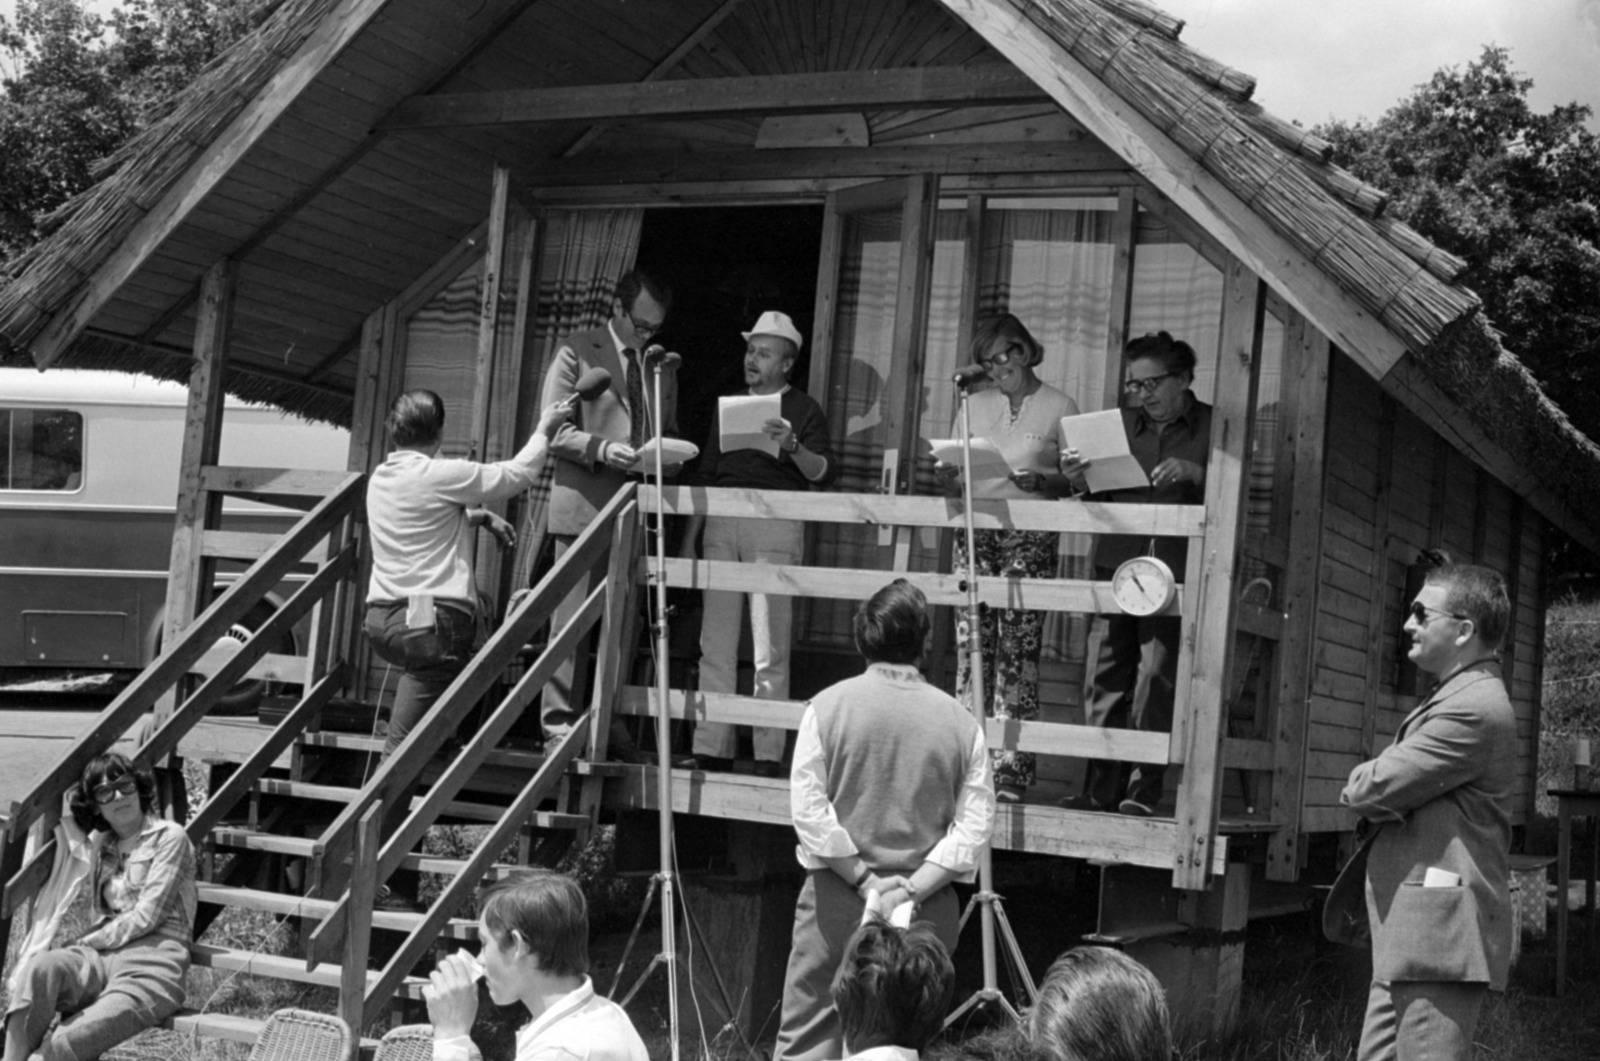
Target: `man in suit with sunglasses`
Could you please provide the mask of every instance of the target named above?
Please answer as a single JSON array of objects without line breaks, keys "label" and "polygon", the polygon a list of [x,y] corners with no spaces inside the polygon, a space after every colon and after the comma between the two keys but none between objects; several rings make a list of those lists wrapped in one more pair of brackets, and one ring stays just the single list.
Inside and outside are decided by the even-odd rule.
[{"label": "man in suit with sunglasses", "polygon": [[[638,450],[655,435],[652,376],[655,366],[646,363],[651,341],[663,328],[672,304],[672,289],[654,277],[638,269],[627,272],[618,282],[612,302],[612,317],[602,326],[571,335],[561,343],[544,378],[541,408],[574,397],[579,380],[596,367],[610,374],[611,386],[591,400],[578,400],[571,421],[563,425],[552,441],[550,452],[555,460],[550,492],[548,526],[558,560],[632,475],[647,472]],[[587,662],[568,658],[543,691],[541,716],[545,740],[550,743],[566,735],[586,708]],[[661,427],[664,435],[676,435],[677,382],[676,354],[661,360]],[[581,581],[555,611],[551,630],[558,630],[575,614],[595,584],[589,578]]]},{"label": "man in suit with sunglasses", "polygon": [[1373,947],[1373,975],[1358,1061],[1419,1058],[1471,1059],[1473,1033],[1487,990],[1503,990],[1508,976],[1512,935],[1507,859],[1511,836],[1511,804],[1517,768],[1515,716],[1499,669],[1498,650],[1509,623],[1510,605],[1504,580],[1496,571],[1473,564],[1434,567],[1408,611],[1409,660],[1437,680],[1432,692],[1403,720],[1394,742],[1377,757],[1354,768],[1340,800],[1362,818],[1362,830],[1378,830],[1367,852],[1366,895]]}]

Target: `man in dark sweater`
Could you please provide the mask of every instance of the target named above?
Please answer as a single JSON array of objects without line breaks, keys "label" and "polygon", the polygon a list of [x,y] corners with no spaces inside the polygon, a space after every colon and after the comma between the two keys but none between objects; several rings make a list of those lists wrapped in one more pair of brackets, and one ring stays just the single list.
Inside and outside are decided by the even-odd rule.
[{"label": "man in dark sweater", "polygon": [[[764,312],[750,331],[742,333],[747,344],[744,356],[745,381],[751,396],[779,395],[780,416],[766,419],[762,430],[777,446],[776,456],[752,447],[722,452],[720,406],[693,480],[699,485],[757,490],[805,490],[831,482],[837,475],[825,415],[815,399],[789,385],[789,377],[803,343],[802,337],[786,313]],[[785,565],[799,564],[803,557],[803,523],[795,520],[712,517],[692,520],[682,546],[684,554],[691,557],[703,522],[705,559]],[[789,596],[751,592],[749,596],[754,664],[754,696],[767,699],[788,698],[792,608]],[[704,594],[699,690],[706,692],[735,693],[743,593],[709,589]],[[674,764],[684,768],[729,769],[738,738],[733,725],[701,722],[696,731],[692,755]],[[786,731],[775,727],[754,727],[755,772],[761,776],[781,777]]]}]

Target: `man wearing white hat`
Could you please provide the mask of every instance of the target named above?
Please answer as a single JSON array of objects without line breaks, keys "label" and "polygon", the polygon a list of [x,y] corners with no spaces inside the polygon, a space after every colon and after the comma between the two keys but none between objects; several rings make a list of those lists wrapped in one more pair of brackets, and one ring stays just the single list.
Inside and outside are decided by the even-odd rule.
[{"label": "man wearing white hat", "polygon": [[[780,395],[780,416],[766,420],[762,429],[779,447],[776,457],[756,448],[722,452],[720,414],[715,417],[694,478],[697,485],[766,490],[805,490],[828,483],[837,476],[825,415],[816,401],[788,384],[804,339],[787,314],[769,310],[745,333],[744,373],[749,395]],[[726,517],[692,520],[684,540],[684,553],[691,556],[703,522],[705,559],[790,565],[801,562],[803,550],[803,524],[799,521]],[[770,699],[788,698],[792,610],[788,595],[749,594],[754,665],[754,696]],[[704,692],[735,693],[743,593],[708,590],[704,596],[699,689]],[[733,725],[704,722],[698,726],[693,743],[694,755],[675,761],[682,768],[730,769],[738,740]],[[754,727],[755,773],[764,776],[781,777],[786,730],[772,727]]]}]

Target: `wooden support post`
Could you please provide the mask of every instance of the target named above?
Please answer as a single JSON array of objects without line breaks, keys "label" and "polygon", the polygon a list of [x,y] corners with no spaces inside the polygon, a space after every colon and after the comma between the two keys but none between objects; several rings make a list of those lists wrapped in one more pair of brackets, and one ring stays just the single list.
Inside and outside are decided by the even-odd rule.
[{"label": "wooden support post", "polygon": [[1288,555],[1282,574],[1282,606],[1287,618],[1276,656],[1276,676],[1271,817],[1280,827],[1268,841],[1266,879],[1280,881],[1297,880],[1300,855],[1299,826],[1315,655],[1313,637],[1316,624],[1320,566],[1330,344],[1301,314],[1290,314],[1284,370],[1284,414],[1279,426],[1283,457],[1290,465],[1289,495],[1278,500],[1288,508]]},{"label": "wooden support post", "polygon": [[374,803],[360,818],[356,829],[350,885],[350,901],[346,908],[348,926],[345,935],[340,976],[339,1015],[349,1024],[355,1045],[349,1061],[359,1061],[359,1045],[370,1009],[366,996],[372,913],[377,890],[376,865],[381,843],[380,835],[382,807]]},{"label": "wooden support post", "polygon": [[[1187,719],[1182,735],[1183,769],[1178,789],[1174,859],[1174,887],[1202,890],[1210,884],[1212,854],[1220,812],[1222,769],[1221,755],[1227,709],[1224,681],[1234,636],[1235,580],[1248,471],[1250,426],[1260,362],[1264,284],[1241,262],[1235,260],[1225,272],[1224,300],[1205,500],[1206,515],[1202,564],[1188,569],[1185,582],[1185,619],[1188,624],[1180,653],[1175,714]],[[1193,613],[1186,605],[1193,595]]]},{"label": "wooden support post", "polygon": [[[1396,465],[1405,457],[1397,451],[1394,444],[1398,411],[1395,402],[1385,395],[1382,400],[1377,451],[1379,460],[1371,526],[1372,558],[1368,573],[1370,592],[1368,597],[1365,635],[1368,659],[1382,661],[1386,642],[1394,635],[1383,617],[1391,549],[1389,532]],[[1377,753],[1377,718],[1381,693],[1386,687],[1399,691],[1399,669],[1395,673],[1379,675],[1379,680],[1366,682],[1362,707],[1360,757],[1365,760]]]},{"label": "wooden support post", "polygon": [[[194,343],[194,365],[191,371],[182,449],[178,493],[163,626],[163,644],[171,645],[205,605],[210,593],[213,563],[201,555],[203,532],[219,527],[220,499],[203,489],[202,470],[217,463],[225,394],[223,379],[238,271],[236,262],[224,259],[211,267],[203,279]],[[170,716],[189,682],[181,678],[171,692],[156,703],[155,713],[158,726]]]},{"label": "wooden support post", "polygon": [[[497,164],[494,170],[488,227],[488,241],[482,262],[470,435],[471,458],[481,461],[496,460],[501,441],[491,429],[491,408],[497,388],[497,341],[499,330],[510,204],[509,197],[510,170],[504,164]],[[475,556],[473,564],[478,591],[493,596],[498,590],[501,571],[501,554],[486,531],[480,528],[473,537]],[[489,507],[504,516],[506,504],[498,502]],[[497,602],[490,600],[490,616],[498,615]],[[515,395],[515,389],[499,391],[506,395]],[[486,548],[477,547],[486,541],[492,543]]]},{"label": "wooden support post", "polygon": [[1231,1031],[1237,1019],[1241,988],[1252,867],[1244,863],[1230,863],[1218,886],[1205,893],[1185,893],[1179,900],[1178,918],[1189,931],[1142,940],[1128,946],[1127,953],[1151,969],[1165,990],[1175,1039],[1186,1046],[1203,1041],[1222,1041]]},{"label": "wooden support post", "polygon": [[1107,352],[1100,388],[1102,409],[1114,409],[1121,405],[1122,355],[1129,337],[1129,317],[1131,312],[1132,280],[1137,232],[1137,202],[1132,187],[1118,190],[1118,207],[1111,231],[1111,241],[1113,249],[1112,278],[1108,319]]}]

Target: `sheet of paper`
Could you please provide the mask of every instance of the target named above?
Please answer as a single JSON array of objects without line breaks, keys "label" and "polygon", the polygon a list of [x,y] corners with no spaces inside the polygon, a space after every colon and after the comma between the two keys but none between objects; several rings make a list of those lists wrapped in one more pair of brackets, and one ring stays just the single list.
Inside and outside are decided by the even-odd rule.
[{"label": "sheet of paper", "polygon": [[[979,437],[972,440],[971,448],[972,476],[974,482],[1009,478],[1012,473],[1012,469],[993,442],[986,438]],[[936,459],[959,468],[963,467],[962,444],[960,439],[930,439],[929,443]]]},{"label": "sheet of paper", "polygon": [[1151,486],[1149,478],[1130,450],[1120,410],[1113,409],[1061,418],[1060,429],[1063,448],[1075,448],[1083,459],[1090,462],[1086,474],[1089,491],[1098,492]]},{"label": "sheet of paper", "polygon": [[781,418],[781,394],[768,395],[725,396],[719,399],[720,448],[723,453],[744,449],[755,449],[777,458],[779,450],[777,441],[768,436],[762,428],[768,419]]},{"label": "sheet of paper", "polygon": [[[672,438],[663,438],[661,445],[662,461],[664,466],[668,468],[683,464],[697,456],[699,452],[697,445],[684,440]],[[654,438],[647,440],[638,450],[639,462],[632,470],[648,475],[654,473],[656,444]]]}]

